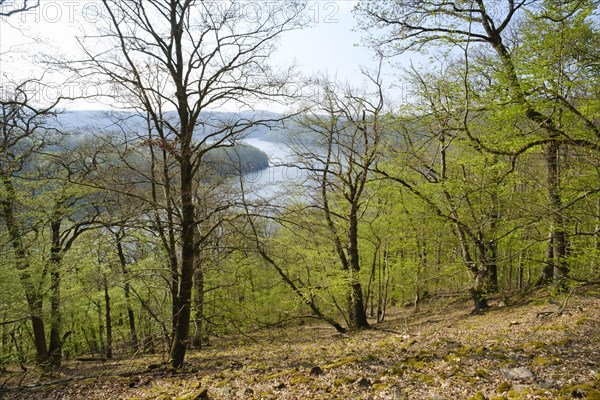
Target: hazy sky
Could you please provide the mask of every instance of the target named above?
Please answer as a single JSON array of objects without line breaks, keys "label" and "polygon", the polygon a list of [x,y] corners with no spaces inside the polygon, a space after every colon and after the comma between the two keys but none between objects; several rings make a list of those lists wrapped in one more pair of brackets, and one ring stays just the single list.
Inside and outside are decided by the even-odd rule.
[{"label": "hazy sky", "polygon": [[328,72],[333,75],[337,73],[338,77],[344,79],[358,78],[360,74],[360,65],[375,65],[372,61],[373,55],[370,50],[360,45],[362,33],[354,31],[356,23],[352,14],[352,10],[356,1],[350,0],[340,0],[336,1],[311,1],[308,6],[307,13],[313,23],[312,27],[299,31],[289,32],[280,46],[279,52],[282,59],[288,61],[296,58],[306,72]]},{"label": "hazy sky", "polygon": [[[349,81],[359,85],[361,79],[360,66],[374,68],[376,63],[370,50],[360,45],[362,32],[352,31],[357,24],[351,12],[356,1],[352,0],[310,0],[306,12],[313,23],[311,27],[300,31],[288,32],[281,39],[277,53],[273,56],[273,62],[284,65],[288,64],[295,60],[301,70],[308,75],[315,73],[327,73],[343,81]],[[49,49],[52,54],[75,54],[78,47],[74,37],[83,29],[92,27],[102,9],[99,0],[42,0],[39,8],[24,14],[0,19],[0,77],[4,83],[14,77],[31,76],[39,76],[40,72],[32,63],[36,57]],[[51,76],[57,90],[71,90],[61,83],[61,76]],[[75,108],[100,109],[100,104],[89,102],[79,103]],[[389,87],[395,79],[391,76],[386,76],[385,82]],[[47,98],[52,96],[52,89],[47,89]],[[387,73],[391,75],[393,70],[386,68]]]}]

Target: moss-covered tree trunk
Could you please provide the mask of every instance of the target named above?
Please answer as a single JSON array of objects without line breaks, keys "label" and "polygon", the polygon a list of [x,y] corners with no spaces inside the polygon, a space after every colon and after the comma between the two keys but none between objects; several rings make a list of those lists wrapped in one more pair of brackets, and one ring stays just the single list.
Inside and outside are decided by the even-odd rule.
[{"label": "moss-covered tree trunk", "polygon": [[61,284],[61,280],[60,265],[62,260],[60,238],[61,219],[58,215],[50,222],[52,243],[51,246],[51,253],[49,262],[50,274],[50,327],[49,354],[50,364],[55,368],[60,366],[62,361],[62,343],[60,334],[61,324],[61,298],[60,294]]}]

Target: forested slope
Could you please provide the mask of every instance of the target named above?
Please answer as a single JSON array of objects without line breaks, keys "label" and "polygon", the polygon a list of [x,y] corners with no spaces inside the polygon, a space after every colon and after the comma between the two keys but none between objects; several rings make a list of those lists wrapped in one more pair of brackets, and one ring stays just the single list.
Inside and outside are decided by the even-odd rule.
[{"label": "forested slope", "polygon": [[[406,348],[406,357],[394,351],[372,360],[332,353],[324,360],[296,361],[288,368],[359,365],[363,385],[375,391],[381,366],[403,370],[387,374],[400,391],[420,380],[451,390],[448,382],[473,384],[491,377],[481,388],[489,396],[503,369],[524,366],[535,376],[535,390],[553,389],[548,396],[567,396],[568,384],[596,379],[591,344],[597,296],[593,289],[600,279],[600,43],[598,0],[468,1],[358,1],[354,10],[357,26],[379,62],[372,68],[358,68],[357,81],[343,82],[325,74],[304,77],[292,66],[272,66],[278,39],[310,27],[310,1],[271,2],[251,20],[236,7],[253,2],[204,2],[149,0],[99,1],[103,14],[78,37],[78,58],[59,53],[30,58],[44,67],[41,76],[13,75],[0,89],[0,367],[60,375],[63,364],[77,358],[114,359],[159,356],[161,373],[188,369],[187,351],[201,358],[212,341],[316,321],[329,328],[327,335],[351,335],[359,347]],[[415,354],[397,337],[370,328],[384,326],[406,304],[418,311],[425,301],[469,298],[470,306],[443,309],[455,318],[445,325],[432,325],[446,348],[430,341]],[[113,108],[105,113],[64,111],[60,107],[78,98],[46,95],[56,73],[66,81],[107,89],[100,99]],[[286,374],[272,377],[268,366],[253,372],[256,386],[248,396],[292,387],[292,376],[303,389],[324,378],[290,371],[274,357],[268,361]],[[578,324],[579,308],[525,309],[526,321],[510,325],[512,308],[499,306],[536,292],[542,305],[554,301],[567,305],[575,293],[587,319]],[[254,185],[248,172],[267,167],[288,168],[299,173],[270,192]],[[286,159],[273,166],[265,154],[244,143],[259,136],[286,146]],[[37,9],[42,3],[0,1],[0,20]],[[426,369],[435,362],[445,369],[465,358],[484,368],[478,373],[473,363],[452,375]],[[517,353],[514,364],[492,349],[513,331],[519,340],[501,349]],[[500,330],[479,338],[477,321],[492,321],[499,314]],[[212,377],[211,390],[236,374],[237,365]],[[588,366],[578,358],[578,349],[561,342],[568,335],[581,341]],[[396,59],[417,54],[422,61],[397,68]],[[531,329],[540,315],[560,328]],[[463,348],[470,334],[478,338],[464,355],[451,347]],[[280,389],[269,387],[271,379],[285,376]],[[573,383],[553,376],[563,368]],[[556,360],[573,359],[580,372]],[[530,350],[529,334],[541,343]],[[451,330],[460,319],[461,335]],[[9,47],[6,56],[17,57],[18,52]],[[210,371],[209,360],[198,365]],[[400,99],[393,94],[402,85]]]}]

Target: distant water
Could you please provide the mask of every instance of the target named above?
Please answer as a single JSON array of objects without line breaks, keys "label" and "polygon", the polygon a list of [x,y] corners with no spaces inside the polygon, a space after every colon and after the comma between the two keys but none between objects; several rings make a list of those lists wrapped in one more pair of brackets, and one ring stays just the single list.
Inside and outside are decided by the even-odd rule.
[{"label": "distant water", "polygon": [[289,146],[284,143],[264,141],[259,138],[247,138],[243,142],[261,150],[266,153],[269,158],[269,167],[260,171],[249,173],[244,176],[244,181],[245,189],[249,192],[251,197],[271,198],[276,197],[282,200],[290,197],[293,193],[303,195],[303,188],[308,189],[305,182],[306,176],[304,172],[293,165],[296,158]]}]

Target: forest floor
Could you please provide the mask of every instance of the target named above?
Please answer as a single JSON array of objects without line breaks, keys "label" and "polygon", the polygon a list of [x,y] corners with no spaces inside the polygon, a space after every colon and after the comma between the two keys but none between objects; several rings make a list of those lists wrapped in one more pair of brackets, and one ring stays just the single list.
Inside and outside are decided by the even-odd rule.
[{"label": "forest floor", "polygon": [[538,292],[525,298],[512,298],[507,306],[498,301],[492,302],[492,308],[483,315],[469,316],[469,302],[442,303],[438,301],[422,305],[419,311],[409,308],[402,308],[389,315],[386,322],[374,325],[375,329],[342,335],[325,325],[315,323],[292,327],[271,329],[245,337],[215,339],[208,348],[188,353],[185,371],[174,373],[159,369],[149,370],[146,366],[160,361],[155,355],[101,362],[68,361],[58,375],[41,377],[40,372],[17,372],[18,366],[0,374],[0,398],[9,399],[294,399],[417,399],[421,400],[466,399],[600,399],[600,293],[597,288],[585,294],[570,294],[548,301],[547,293]]}]

